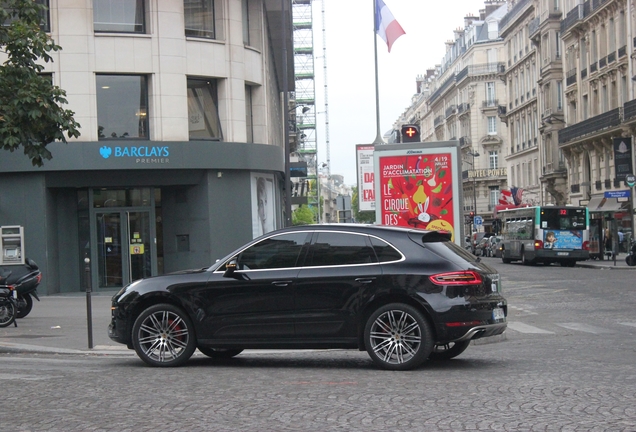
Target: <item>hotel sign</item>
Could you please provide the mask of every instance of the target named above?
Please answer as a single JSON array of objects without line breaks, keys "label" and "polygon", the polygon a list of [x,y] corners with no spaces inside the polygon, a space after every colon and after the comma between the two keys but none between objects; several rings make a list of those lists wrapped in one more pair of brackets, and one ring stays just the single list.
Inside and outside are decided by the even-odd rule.
[{"label": "hotel sign", "polygon": [[503,177],[507,177],[507,167],[491,169],[486,169],[468,170],[468,178],[472,179],[473,178],[484,178]]}]

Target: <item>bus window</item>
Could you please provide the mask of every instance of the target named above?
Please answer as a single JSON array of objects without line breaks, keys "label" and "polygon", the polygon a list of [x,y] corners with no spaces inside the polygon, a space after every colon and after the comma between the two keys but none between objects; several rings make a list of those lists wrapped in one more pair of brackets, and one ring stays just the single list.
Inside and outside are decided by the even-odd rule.
[{"label": "bus window", "polygon": [[586,216],[585,211],[577,209],[560,209],[556,208],[552,209],[547,209],[543,208],[541,212],[541,217],[540,226],[542,229],[571,230],[577,230],[586,229]]}]

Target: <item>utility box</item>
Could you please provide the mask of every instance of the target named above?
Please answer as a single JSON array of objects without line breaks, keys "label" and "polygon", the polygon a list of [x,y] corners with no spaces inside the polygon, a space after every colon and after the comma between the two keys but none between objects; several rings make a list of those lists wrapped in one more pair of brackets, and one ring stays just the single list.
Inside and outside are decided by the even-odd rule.
[{"label": "utility box", "polygon": [[0,229],[0,265],[25,265],[24,244],[24,230],[22,226],[2,226]]}]

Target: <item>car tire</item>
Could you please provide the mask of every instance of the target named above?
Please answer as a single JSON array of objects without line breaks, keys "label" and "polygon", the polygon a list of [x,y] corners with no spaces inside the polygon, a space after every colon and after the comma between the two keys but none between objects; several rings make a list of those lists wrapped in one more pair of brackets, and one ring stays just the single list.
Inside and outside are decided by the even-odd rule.
[{"label": "car tire", "polygon": [[198,347],[198,350],[205,355],[211,358],[216,359],[229,359],[234,357],[240,354],[244,349],[226,349],[218,348]]},{"label": "car tire", "polygon": [[367,352],[375,364],[381,368],[388,370],[409,370],[420,366],[429,356],[433,348],[432,332],[428,322],[421,312],[409,305],[400,303],[391,303],[381,307],[371,314],[366,323],[364,334],[364,339]]},{"label": "car tire", "polygon": [[466,340],[468,341],[451,342],[447,344],[443,344],[435,345],[432,352],[429,356],[429,360],[436,361],[442,361],[451,359],[458,356],[466,350],[470,344],[470,340]]},{"label": "car tire", "polygon": [[137,355],[148,365],[160,367],[169,367],[180,366],[190,358],[196,349],[196,337],[192,321],[184,311],[172,304],[157,304],[144,310],[135,321],[132,331],[132,342]]}]

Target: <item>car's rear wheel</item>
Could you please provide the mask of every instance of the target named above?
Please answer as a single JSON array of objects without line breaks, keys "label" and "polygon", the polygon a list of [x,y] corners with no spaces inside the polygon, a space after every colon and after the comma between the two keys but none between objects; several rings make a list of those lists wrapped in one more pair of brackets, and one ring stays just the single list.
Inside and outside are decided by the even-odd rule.
[{"label": "car's rear wheel", "polygon": [[441,344],[435,345],[429,357],[430,360],[438,361],[447,360],[451,359],[458,356],[466,350],[470,343],[470,339],[469,341],[452,342],[445,344]]},{"label": "car's rear wheel", "polygon": [[175,306],[168,304],[157,304],[144,310],[136,320],[133,326],[132,337],[133,346],[138,356],[146,363],[152,366],[169,367],[181,365],[191,357],[196,348],[196,338],[192,322],[185,312]]},{"label": "car's rear wheel", "polygon": [[371,314],[366,324],[364,335],[367,352],[375,364],[384,369],[393,370],[407,370],[415,368],[422,364],[429,356],[433,348],[432,333],[426,318],[416,309],[409,305],[398,303],[392,303],[381,307]]},{"label": "car's rear wheel", "polygon": [[228,359],[236,356],[243,352],[243,349],[228,349],[216,348],[198,347],[198,350],[205,355],[211,358],[216,359]]}]

